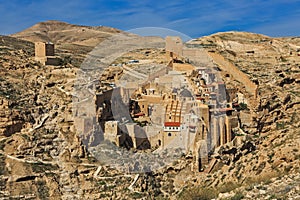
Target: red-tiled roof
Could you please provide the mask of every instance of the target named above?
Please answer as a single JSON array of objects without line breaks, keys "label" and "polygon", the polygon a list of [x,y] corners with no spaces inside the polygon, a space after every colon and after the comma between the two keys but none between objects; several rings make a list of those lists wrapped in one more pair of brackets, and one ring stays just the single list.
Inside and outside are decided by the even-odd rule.
[{"label": "red-tiled roof", "polygon": [[141,112],[139,113],[133,115],[135,116],[144,116],[145,114]]},{"label": "red-tiled roof", "polygon": [[180,122],[165,122],[164,125],[166,127],[180,127]]}]

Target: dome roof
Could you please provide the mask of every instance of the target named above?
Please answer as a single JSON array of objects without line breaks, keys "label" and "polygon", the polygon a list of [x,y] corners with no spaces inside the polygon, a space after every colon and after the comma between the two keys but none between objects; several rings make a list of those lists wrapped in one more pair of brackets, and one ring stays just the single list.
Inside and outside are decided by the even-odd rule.
[{"label": "dome roof", "polygon": [[186,89],[184,89],[180,92],[180,96],[185,97],[190,97],[188,98],[193,97],[190,91]]},{"label": "dome roof", "polygon": [[178,89],[177,88],[173,88],[172,93],[177,93],[178,91]]}]

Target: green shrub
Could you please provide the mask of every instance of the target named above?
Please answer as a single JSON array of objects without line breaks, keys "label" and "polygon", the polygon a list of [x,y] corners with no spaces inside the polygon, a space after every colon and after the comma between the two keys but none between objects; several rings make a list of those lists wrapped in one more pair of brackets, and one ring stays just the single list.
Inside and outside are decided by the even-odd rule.
[{"label": "green shrub", "polygon": [[285,123],[283,122],[276,122],[276,129],[279,130],[280,130],[285,128]]},{"label": "green shrub", "polygon": [[246,103],[239,103],[239,106],[240,110],[247,110],[248,108]]},{"label": "green shrub", "polygon": [[207,188],[195,187],[194,188],[190,188],[185,190],[179,195],[179,199],[184,200],[188,199],[191,200],[210,200],[216,198],[218,195],[216,190],[211,188]]},{"label": "green shrub", "polygon": [[231,200],[240,200],[244,198],[244,196],[240,191],[238,192],[232,197],[231,196]]}]

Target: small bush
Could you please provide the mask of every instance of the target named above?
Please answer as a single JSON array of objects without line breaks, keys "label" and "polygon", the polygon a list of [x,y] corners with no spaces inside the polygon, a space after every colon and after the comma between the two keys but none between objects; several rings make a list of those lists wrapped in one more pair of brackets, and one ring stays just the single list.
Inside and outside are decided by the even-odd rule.
[{"label": "small bush", "polygon": [[246,103],[240,103],[239,106],[240,110],[247,110],[248,108]]},{"label": "small bush", "polygon": [[184,200],[188,199],[193,200],[210,200],[216,198],[218,194],[216,190],[211,188],[207,188],[195,187],[196,188],[192,188],[184,190],[179,196],[179,199]]},{"label": "small bush", "polygon": [[285,128],[285,123],[283,122],[276,122],[276,129],[279,130],[280,130]]},{"label": "small bush", "polygon": [[237,192],[232,198],[231,196],[231,200],[240,200],[244,198],[244,197],[243,193],[239,192]]},{"label": "small bush", "polygon": [[40,199],[49,199],[49,189],[46,185],[46,182],[41,180],[37,181],[37,183],[38,195]]}]

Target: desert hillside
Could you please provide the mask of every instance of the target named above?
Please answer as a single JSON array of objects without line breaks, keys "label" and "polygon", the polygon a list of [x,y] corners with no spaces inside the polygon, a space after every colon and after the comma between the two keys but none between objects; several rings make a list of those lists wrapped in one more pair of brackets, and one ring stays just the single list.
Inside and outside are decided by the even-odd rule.
[{"label": "desert hillside", "polygon": [[[49,21],[39,23],[21,32],[8,36],[0,36],[0,199],[163,199],[300,199],[299,183],[300,179],[300,118],[300,37],[274,38],[257,34],[241,32],[218,33],[192,40],[187,45],[203,49],[220,71],[227,89],[236,89],[247,96],[247,86],[235,78],[234,71],[223,71],[229,67],[236,67],[248,76],[250,80],[258,84],[258,96],[249,103],[248,108],[240,113],[240,119],[245,122],[242,128],[245,133],[246,142],[233,150],[226,145],[219,149],[214,158],[218,163],[210,173],[190,171],[193,159],[190,155],[184,155],[177,161],[157,171],[143,174],[125,174],[98,161],[87,151],[76,133],[72,109],[72,94],[79,66],[87,54],[100,42],[111,35],[121,32],[115,28],[79,26],[56,21]],[[118,63],[128,62],[136,58],[152,63],[156,62],[164,64],[165,53],[163,49],[144,49],[128,53],[121,58],[98,79],[114,79],[115,75],[130,74],[130,70],[120,67]],[[58,66],[44,66],[34,60],[34,45],[36,41],[50,41],[56,44],[56,55],[67,61]]]},{"label": "desert hillside", "polygon": [[25,30],[12,35],[14,37],[25,40],[33,42],[41,41],[48,42],[52,42],[58,45],[67,44],[74,44],[86,46],[91,46],[93,47],[106,38],[112,35],[121,31],[117,29],[103,26],[94,27],[69,24],[64,22],[56,21],[47,21],[45,22],[40,22]]},{"label": "desert hillside", "polygon": [[[266,36],[252,33],[238,32],[227,32],[215,34],[190,41],[190,44],[205,49],[211,57],[216,65],[222,69],[224,65],[231,65],[241,70],[245,74],[254,82],[258,84],[258,99],[253,102],[247,119],[252,118],[252,122],[243,126],[244,130],[256,145],[256,150],[252,152],[243,152],[239,155],[229,155],[224,154],[220,150],[220,159],[227,163],[229,158],[229,163],[220,166],[220,170],[214,173],[207,181],[205,185],[214,188],[227,182],[231,183],[231,189],[236,188],[236,194],[247,198],[245,199],[260,199],[270,196],[280,198],[288,196],[290,197],[297,193],[296,198],[299,198],[299,187],[295,191],[295,187],[299,182],[299,164],[300,130],[299,118],[300,108],[300,45],[298,37],[290,38],[273,38]],[[228,71],[221,71],[227,88],[239,88],[240,91],[245,91],[245,83],[236,80],[232,80],[232,72]],[[231,192],[231,194],[225,193],[223,197],[231,197],[235,194]],[[292,188],[285,190],[279,188],[290,187]],[[196,185],[203,183],[201,179]],[[263,187],[262,191],[255,187]],[[274,180],[280,180],[281,185]],[[287,183],[286,179],[293,180]]]},{"label": "desert hillside", "polygon": [[42,22],[38,23],[27,29],[10,36],[20,39],[32,42],[51,42],[55,44],[57,52],[62,54],[62,57],[65,57],[69,60],[73,60],[73,64],[78,67],[84,59],[86,54],[92,50],[97,45],[108,37],[121,32],[123,32],[119,30],[114,28],[102,26],[93,27],[89,26],[75,25],[64,22],[49,20],[51,21]]}]

